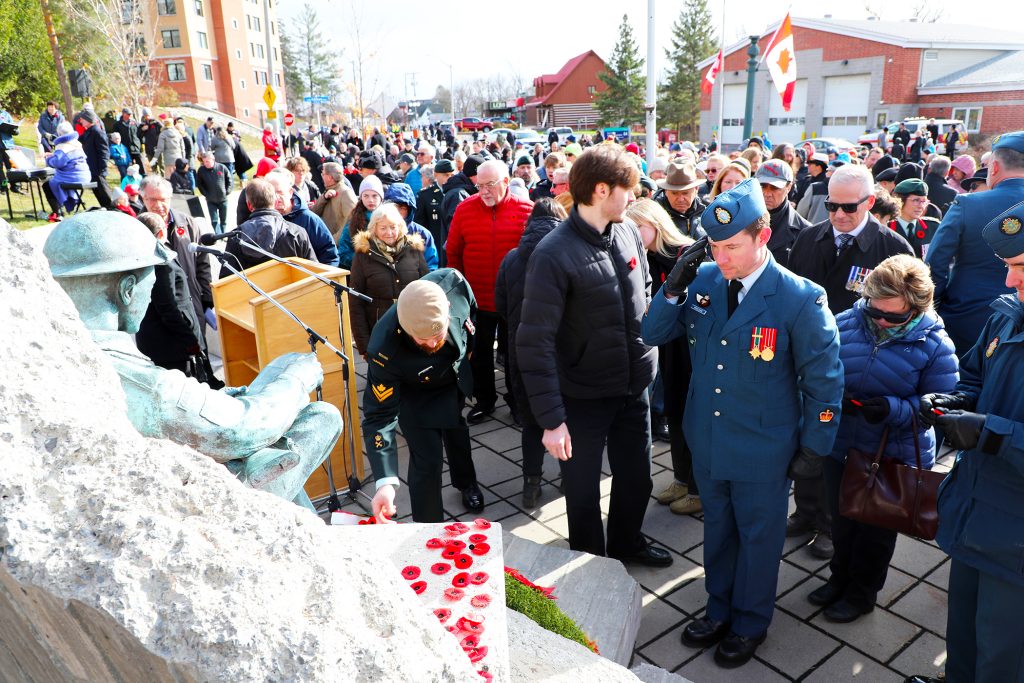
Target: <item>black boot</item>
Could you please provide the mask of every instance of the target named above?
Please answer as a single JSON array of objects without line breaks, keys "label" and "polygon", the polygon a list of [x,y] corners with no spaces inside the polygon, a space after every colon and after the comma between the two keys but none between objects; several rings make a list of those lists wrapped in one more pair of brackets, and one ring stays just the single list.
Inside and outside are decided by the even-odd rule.
[{"label": "black boot", "polygon": [[522,497],[523,506],[527,508],[534,508],[538,504],[541,492],[541,476],[537,475],[525,475],[524,478]]}]

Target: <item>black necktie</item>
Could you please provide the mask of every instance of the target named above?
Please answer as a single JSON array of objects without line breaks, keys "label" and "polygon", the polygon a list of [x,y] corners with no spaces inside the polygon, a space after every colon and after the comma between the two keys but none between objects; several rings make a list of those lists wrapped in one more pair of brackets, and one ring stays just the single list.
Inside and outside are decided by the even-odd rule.
[{"label": "black necktie", "polygon": [[731,317],[739,303],[738,296],[743,287],[742,281],[737,279],[729,282],[728,289],[728,316]]}]

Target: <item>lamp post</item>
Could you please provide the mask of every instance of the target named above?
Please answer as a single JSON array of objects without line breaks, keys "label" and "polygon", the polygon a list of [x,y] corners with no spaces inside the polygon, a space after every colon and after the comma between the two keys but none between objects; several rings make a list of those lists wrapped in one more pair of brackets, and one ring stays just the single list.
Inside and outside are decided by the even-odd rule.
[{"label": "lamp post", "polygon": [[750,45],[747,50],[748,58],[746,99],[743,132],[743,140],[749,139],[751,134],[753,113],[754,97],[756,82],[755,76],[758,64],[758,57],[760,53],[758,45],[759,36],[754,35],[749,37],[750,41]]}]

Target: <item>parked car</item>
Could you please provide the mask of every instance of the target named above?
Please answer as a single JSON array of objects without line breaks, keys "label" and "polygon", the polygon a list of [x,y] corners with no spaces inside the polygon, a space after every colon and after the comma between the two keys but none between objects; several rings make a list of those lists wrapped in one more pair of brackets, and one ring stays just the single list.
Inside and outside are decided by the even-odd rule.
[{"label": "parked car", "polygon": [[[946,135],[954,126],[963,125],[963,121],[956,119],[935,119],[935,123],[939,128],[939,139],[933,142],[937,144],[944,144]],[[917,134],[918,130],[925,129],[930,119],[923,117],[913,117],[902,120],[913,139]],[[876,129],[874,132],[868,132],[858,137],[858,142],[863,145],[874,145],[877,141],[878,133]],[[891,142],[892,137],[899,129],[899,121],[887,125],[887,133]],[[967,146],[966,141],[962,142],[958,141],[958,150]]]},{"label": "parked car", "polygon": [[567,139],[569,135],[573,135],[575,131],[570,127],[550,127],[545,132],[545,141],[547,140],[547,136],[554,130],[559,136],[559,144],[564,145],[567,143]]},{"label": "parked car", "polygon": [[509,132],[515,135],[515,131],[506,127],[499,128],[496,128],[490,131],[486,136],[486,140],[488,143],[496,141],[505,142],[507,141],[506,137]]},{"label": "parked car", "polygon": [[811,138],[807,141],[814,145],[816,153],[826,153],[829,147],[834,147],[839,152],[846,152],[852,155],[857,154],[861,146],[846,139],[830,137],[820,137],[816,138]]},{"label": "parked car", "polygon": [[496,116],[487,118],[495,128],[501,127],[514,130],[519,127],[515,121],[507,117]]},{"label": "parked car", "polygon": [[490,121],[475,117],[465,117],[458,120],[458,126],[460,131],[478,131],[489,132],[494,126]]},{"label": "parked car", "polygon": [[517,142],[521,142],[525,147],[532,148],[535,144],[539,143],[546,146],[547,142],[547,138],[536,131],[528,128],[522,128],[514,132]]}]

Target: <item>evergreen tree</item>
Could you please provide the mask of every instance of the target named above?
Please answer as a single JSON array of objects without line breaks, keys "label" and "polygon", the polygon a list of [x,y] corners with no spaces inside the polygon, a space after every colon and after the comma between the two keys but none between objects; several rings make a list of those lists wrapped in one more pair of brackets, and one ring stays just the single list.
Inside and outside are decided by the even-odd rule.
[{"label": "evergreen tree", "polygon": [[606,90],[596,96],[595,105],[599,113],[599,126],[627,126],[637,123],[643,123],[645,118],[644,104],[646,79],[643,74],[644,60],[640,57],[627,16],[624,14],[619,29],[620,37],[614,48],[608,71],[604,71],[597,76],[607,86]]},{"label": "evergreen tree", "polygon": [[701,73],[696,64],[716,53],[718,45],[707,0],[685,0],[684,6],[673,26],[671,48],[665,51],[669,64],[665,80],[659,89],[658,118],[669,127],[680,131],[682,139],[695,139],[699,135],[701,87]]},{"label": "evergreen tree", "polygon": [[[334,96],[337,92],[336,82],[340,71],[338,60],[342,51],[329,46],[319,29],[320,22],[315,8],[307,0],[300,15],[287,26],[281,25],[282,64],[285,74],[285,83],[290,101],[295,108],[307,96]],[[314,117],[314,104],[309,104],[307,108],[309,115]]]},{"label": "evergreen tree", "polygon": [[55,68],[38,0],[1,0],[0,5],[0,106],[10,112],[16,120],[25,115],[36,116],[49,98],[59,101],[60,93],[55,74]]}]

